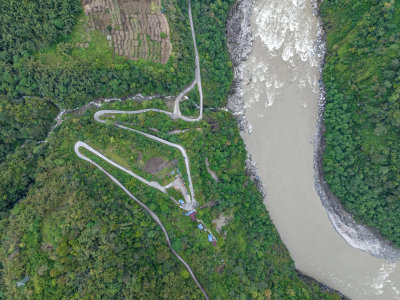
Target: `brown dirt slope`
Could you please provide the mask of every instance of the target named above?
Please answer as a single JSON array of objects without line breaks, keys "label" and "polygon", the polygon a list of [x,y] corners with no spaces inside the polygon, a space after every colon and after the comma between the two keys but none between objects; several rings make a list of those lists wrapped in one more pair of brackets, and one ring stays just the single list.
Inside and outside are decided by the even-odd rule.
[{"label": "brown dirt slope", "polygon": [[156,158],[152,158],[147,161],[145,166],[144,167],[144,171],[151,174],[155,174],[159,172],[165,168],[171,166],[175,166],[178,164],[178,160],[174,160],[170,162],[166,161],[165,161],[160,157],[154,157]]}]

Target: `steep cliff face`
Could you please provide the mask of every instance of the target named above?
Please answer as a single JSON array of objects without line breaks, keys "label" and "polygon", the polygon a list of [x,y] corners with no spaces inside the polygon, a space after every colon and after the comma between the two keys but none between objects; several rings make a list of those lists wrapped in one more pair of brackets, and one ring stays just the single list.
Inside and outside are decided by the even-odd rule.
[{"label": "steep cliff face", "polygon": [[227,34],[228,48],[233,66],[234,78],[231,92],[228,97],[228,109],[231,110],[238,120],[240,130],[248,131],[249,129],[244,115],[243,90],[242,82],[243,80],[243,67],[241,63],[246,60],[252,49],[252,44],[253,38],[251,26],[251,20],[250,20],[253,2],[252,0],[244,0],[242,1],[237,1],[231,11],[227,23]]}]

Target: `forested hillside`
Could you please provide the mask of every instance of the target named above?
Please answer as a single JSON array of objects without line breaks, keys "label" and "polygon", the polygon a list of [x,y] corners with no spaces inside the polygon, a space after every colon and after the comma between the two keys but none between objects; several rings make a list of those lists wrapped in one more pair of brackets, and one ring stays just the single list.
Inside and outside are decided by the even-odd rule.
[{"label": "forested hillside", "polygon": [[[79,140],[84,141],[147,178],[152,178],[141,166],[153,155],[168,160],[178,159],[178,166],[182,165],[182,159],[158,144],[133,133],[117,129],[111,122],[100,124],[93,120],[94,109],[67,114],[64,121],[50,136],[47,143],[28,142],[22,147],[25,131],[9,142],[15,150],[2,163],[0,192],[4,193],[0,226],[0,299],[91,299],[200,299],[202,295],[185,268],[171,253],[166,244],[161,230],[145,211],[126,195],[101,172],[76,156],[73,145]],[[224,105],[232,78],[231,66],[226,47],[225,23],[232,1],[192,1],[192,8],[199,50],[206,108],[203,120],[196,123],[173,120],[159,114],[123,116],[116,121],[133,123],[138,130],[150,132],[186,148],[190,159],[196,199],[201,204],[197,214],[219,239],[215,247],[207,241],[205,234],[165,195],[86,153],[119,180],[158,215],[168,231],[173,247],[191,266],[200,282],[212,299],[339,299],[338,294],[323,290],[316,282],[306,283],[296,273],[291,259],[268,215],[259,192],[245,170],[245,148],[234,117],[229,112],[209,110],[207,106],[220,107]],[[137,92],[170,94],[177,91],[194,78],[194,64],[186,0],[165,1],[175,56],[165,65],[142,61],[133,62],[113,56],[98,44],[88,49],[70,49],[68,44],[79,31],[79,27],[59,42],[12,63],[6,62],[7,82],[2,81],[1,92],[8,95],[33,94],[52,97],[53,101],[63,106],[72,106],[85,103],[97,96],[124,95]],[[135,110],[149,108],[171,109],[168,99],[161,98],[140,103],[132,100],[103,104],[102,109]],[[206,157],[220,181],[213,180],[206,168]],[[217,231],[215,220],[225,217],[229,220]],[[49,108],[44,120],[52,119],[56,110]],[[198,94],[192,92],[188,103],[198,100]],[[6,97],[4,106],[10,106],[15,101]],[[193,114],[194,105],[190,104],[184,109]],[[21,124],[11,122],[7,127],[18,128]],[[187,131],[176,134],[169,133],[178,129]]]},{"label": "forested hillside", "polygon": [[327,35],[328,51],[323,77],[327,89],[325,118],[326,134],[325,132],[326,148],[323,160],[323,168],[326,180],[333,191],[357,220],[378,229],[385,237],[400,247],[400,98],[400,3],[396,1],[353,1],[337,0],[335,1],[323,1],[320,7]]},{"label": "forested hillside", "polygon": [[58,110],[51,101],[34,97],[17,99],[9,99],[5,97],[0,97],[0,203],[0,219],[5,216],[14,203],[25,196],[29,187],[33,182],[33,174],[35,170],[38,157],[42,154],[40,150],[44,147],[39,147],[34,151],[34,145],[40,141],[45,139]]},{"label": "forested hillside", "polygon": [[8,99],[5,97],[0,97],[0,126],[1,130],[0,135],[0,163],[5,159],[6,155],[14,151],[17,147],[22,145],[26,140],[39,141],[44,139],[57,113],[57,108],[51,101],[34,97],[18,99]]},{"label": "forested hillside", "polygon": [[[26,1],[12,1],[10,5],[7,1],[2,1],[2,8],[0,12],[4,19],[0,30],[6,31],[0,35],[1,54],[0,59],[0,93],[11,96],[32,95],[55,98],[61,108],[71,108],[80,106],[96,97],[109,97],[140,93],[148,94],[167,93],[177,93],[184,85],[188,84],[193,72],[193,62],[190,29],[186,10],[180,10],[186,5],[184,1],[166,1],[166,8],[168,13],[171,32],[171,41],[174,45],[173,52],[167,64],[163,65],[143,60],[133,61],[121,56],[115,55],[113,49],[108,47],[106,35],[97,32],[87,49],[76,47],[76,43],[80,41],[80,36],[85,33],[82,22],[72,22],[85,17],[79,0],[67,1],[58,1],[48,0],[41,3],[18,4]],[[45,46],[56,40],[60,41],[57,45],[49,48],[41,48],[41,52],[35,53],[39,46]],[[43,6],[48,10],[38,12]],[[29,10],[34,16],[24,13]],[[63,9],[68,10],[67,14]],[[18,27],[20,23],[24,25]]]},{"label": "forested hillside", "polygon": [[[39,162],[35,184],[28,196],[15,207],[4,231],[1,253],[3,265],[5,294],[11,299],[18,299],[27,294],[34,298],[57,299],[80,299],[93,295],[106,298],[200,299],[202,295],[181,263],[173,256],[165,245],[161,230],[142,209],[105,176],[77,157],[73,151],[73,144],[78,140],[84,140],[115,159],[130,155],[127,149],[150,148],[152,152],[165,155],[160,145],[134,134],[94,122],[93,111],[88,111],[83,117],[70,117],[50,138],[46,154]],[[204,287],[213,299],[249,297],[257,299],[294,297],[301,298],[334,298],[333,294],[322,292],[318,285],[306,286],[294,271],[294,265],[267,214],[260,195],[244,170],[245,149],[233,117],[224,112],[208,113],[205,121],[190,125],[157,115],[152,115],[151,126],[160,130],[162,136],[185,147],[190,157],[197,198],[201,205],[216,202],[215,206],[199,210],[199,216],[208,225],[222,214],[232,218],[219,234],[213,229],[218,239],[218,246],[214,248],[196,226],[168,197],[99,161],[102,166],[112,173],[138,197],[157,213],[169,232],[173,246],[191,266]],[[114,104],[105,108],[129,110],[147,107],[150,103],[139,104],[132,101]],[[222,182],[215,182],[208,173],[204,163],[206,156]],[[150,131],[140,117],[124,119],[137,125],[139,130]],[[167,131],[178,128],[190,130],[180,135],[168,135]],[[23,288],[13,286],[27,276],[31,278]],[[151,102],[152,107],[165,108],[162,100]]]},{"label": "forested hillside", "polygon": [[0,0],[0,61],[7,63],[17,62],[20,58],[28,56],[44,47],[48,46],[67,34],[70,33],[75,23],[77,15],[81,11],[80,0],[41,0],[31,1],[9,0]]}]

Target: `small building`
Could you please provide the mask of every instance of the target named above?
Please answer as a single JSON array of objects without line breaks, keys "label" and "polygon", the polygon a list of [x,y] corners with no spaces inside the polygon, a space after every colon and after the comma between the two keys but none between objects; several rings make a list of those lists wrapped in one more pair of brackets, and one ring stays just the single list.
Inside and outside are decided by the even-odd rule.
[{"label": "small building", "polygon": [[181,199],[178,200],[180,204],[184,204],[185,202]]},{"label": "small building", "polygon": [[208,234],[208,241],[211,242],[213,241],[213,236],[210,234]]},{"label": "small building", "polygon": [[189,213],[189,215],[192,221],[196,221],[197,220],[196,217],[196,212],[191,211],[193,212]]},{"label": "small building", "polygon": [[198,224],[198,226],[197,227],[201,230],[204,228],[202,224]]},{"label": "small building", "polygon": [[29,281],[30,277],[31,276],[27,276],[22,280],[20,281],[15,284],[15,287],[19,287],[23,286]]},{"label": "small building", "polygon": [[218,245],[216,244],[216,240],[213,240],[212,242],[213,246],[214,246]]}]

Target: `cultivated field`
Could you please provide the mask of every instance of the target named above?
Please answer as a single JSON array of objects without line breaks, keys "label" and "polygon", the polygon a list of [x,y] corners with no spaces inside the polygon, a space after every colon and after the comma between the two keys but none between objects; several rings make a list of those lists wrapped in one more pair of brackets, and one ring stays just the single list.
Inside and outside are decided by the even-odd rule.
[{"label": "cultivated field", "polygon": [[[161,0],[83,0],[82,3],[87,19],[87,33],[98,30],[107,35],[109,46],[114,48],[116,54],[135,60],[140,58],[164,64],[168,61],[172,48],[170,41],[169,27],[165,15],[161,13]],[[90,34],[88,34],[87,42],[79,43],[78,46],[87,48],[90,41]]]}]

